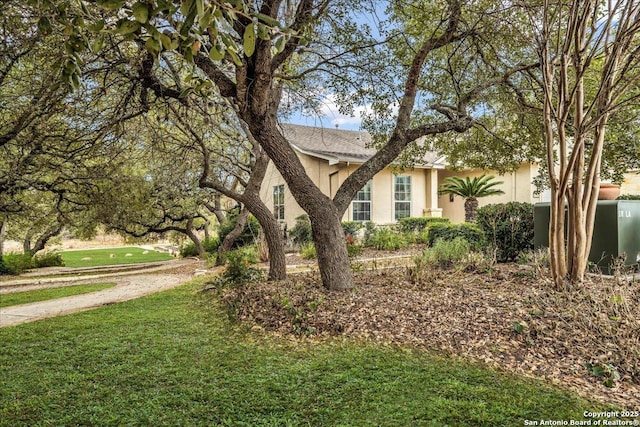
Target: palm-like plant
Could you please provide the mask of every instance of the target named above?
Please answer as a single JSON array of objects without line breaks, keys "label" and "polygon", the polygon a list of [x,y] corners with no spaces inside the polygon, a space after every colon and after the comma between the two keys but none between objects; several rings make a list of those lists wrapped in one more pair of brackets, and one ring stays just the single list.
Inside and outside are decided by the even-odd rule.
[{"label": "palm-like plant", "polygon": [[479,204],[477,198],[486,196],[503,194],[505,193],[501,190],[494,187],[503,184],[503,181],[494,181],[494,176],[484,175],[471,179],[467,177],[463,179],[459,177],[449,177],[445,179],[443,184],[440,189],[440,194],[449,194],[461,196],[465,199],[465,222],[472,222],[476,220],[476,212]]}]

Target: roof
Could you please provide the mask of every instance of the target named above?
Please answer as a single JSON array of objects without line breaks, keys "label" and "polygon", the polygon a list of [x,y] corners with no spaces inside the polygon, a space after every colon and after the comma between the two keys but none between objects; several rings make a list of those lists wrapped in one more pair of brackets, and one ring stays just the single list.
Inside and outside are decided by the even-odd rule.
[{"label": "roof", "polygon": [[[344,163],[351,163],[362,164],[377,152],[374,148],[368,148],[372,141],[370,133],[332,128],[326,128],[287,124],[281,124],[283,135],[295,149],[301,153],[326,160],[331,164]],[[415,167],[443,168],[442,156],[435,152],[427,152],[420,163]]]}]

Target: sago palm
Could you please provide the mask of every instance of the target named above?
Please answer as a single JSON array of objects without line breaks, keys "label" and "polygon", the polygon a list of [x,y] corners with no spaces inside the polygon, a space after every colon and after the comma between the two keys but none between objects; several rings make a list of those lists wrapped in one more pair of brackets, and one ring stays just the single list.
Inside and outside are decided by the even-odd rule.
[{"label": "sago palm", "polygon": [[504,194],[505,192],[494,187],[503,184],[503,181],[494,181],[494,176],[488,175],[480,175],[482,176],[471,178],[467,177],[463,179],[459,177],[449,177],[445,179],[443,184],[440,189],[440,194],[451,194],[460,196],[465,199],[465,222],[473,222],[476,218],[476,212],[479,204],[477,198],[487,196]]}]

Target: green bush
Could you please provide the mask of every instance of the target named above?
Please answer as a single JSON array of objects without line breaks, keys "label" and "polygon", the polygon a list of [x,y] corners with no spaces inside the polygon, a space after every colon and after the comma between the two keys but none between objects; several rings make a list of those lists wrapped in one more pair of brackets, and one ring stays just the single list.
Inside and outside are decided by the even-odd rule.
[{"label": "green bush", "polygon": [[[220,240],[216,237],[205,238],[203,241],[201,241],[206,253],[215,254],[220,244]],[[199,256],[195,245],[191,240],[182,246],[180,250],[180,256],[182,257]]]},{"label": "green bush", "polygon": [[343,221],[342,224],[345,236],[350,236],[348,235],[355,237],[358,232],[359,231],[365,227],[365,226],[362,222],[352,221]]},{"label": "green bush", "polygon": [[363,249],[364,248],[360,245],[356,244],[355,240],[353,236],[349,234],[345,238],[346,242],[346,246],[347,252],[349,257],[354,257],[358,256],[362,253]]},{"label": "green bush", "polygon": [[[251,215],[248,215],[246,223],[241,234],[233,244],[232,249],[235,249],[250,245],[254,243],[261,229],[259,223],[255,217]],[[227,215],[227,220],[220,225],[219,234],[220,243],[231,232],[236,225],[239,213],[237,209],[232,211]]]},{"label": "green bush", "polygon": [[431,225],[428,229],[428,244],[433,247],[437,240],[451,241],[459,237],[465,239],[470,245],[471,249],[476,251],[481,250],[486,246],[486,241],[482,229],[475,224],[471,223],[450,224],[444,223]]},{"label": "green bush", "polygon": [[400,231],[407,233],[412,233],[417,234],[419,233],[429,226],[435,224],[450,223],[450,219],[443,217],[407,217],[399,220]]},{"label": "green bush", "polygon": [[0,275],[8,275],[12,274],[12,273],[7,266],[6,266],[2,257],[0,257]]},{"label": "green bush", "polygon": [[307,243],[312,242],[312,229],[310,221],[308,215],[304,214],[295,218],[296,224],[289,231],[289,235],[292,239],[294,243],[301,246]]},{"label": "green bush", "polygon": [[51,267],[58,266],[65,266],[64,261],[61,254],[58,252],[52,251],[54,252],[48,252],[40,253],[34,256],[33,259],[34,266],[37,268]]},{"label": "green bush", "polygon": [[227,253],[226,258],[227,263],[225,271],[223,274],[224,279],[234,284],[241,284],[262,279],[263,275],[262,271],[256,267],[252,267],[252,264],[256,264],[258,261],[256,250],[253,246],[246,246],[239,249]]},{"label": "green bush", "polygon": [[23,254],[11,253],[13,254],[8,254],[3,257],[4,266],[8,274],[15,275],[19,274],[27,270],[35,268],[35,264],[31,255],[27,254]]},{"label": "green bush", "polygon": [[[471,251],[471,244],[465,239],[461,237],[456,237],[451,240],[445,240],[437,239],[433,246],[425,250],[423,257],[423,261],[431,265],[436,265],[442,267],[450,267],[465,260]],[[420,264],[417,259],[416,261],[416,265]]]},{"label": "green bush", "polygon": [[534,226],[533,217],[533,205],[529,203],[511,202],[502,204],[491,204],[478,209],[476,223],[483,231],[488,242],[495,250],[497,261],[504,262],[517,260],[520,253],[533,249]]},{"label": "green bush", "polygon": [[622,194],[615,199],[617,200],[640,200],[640,195],[624,194]]},{"label": "green bush", "polygon": [[316,250],[314,245],[312,242],[308,242],[301,247],[300,255],[301,257],[302,258],[307,260],[316,258]]},{"label": "green bush", "polygon": [[367,241],[367,245],[373,247],[378,250],[397,250],[408,246],[408,241],[404,235],[388,228],[381,228],[375,230],[371,236]]}]

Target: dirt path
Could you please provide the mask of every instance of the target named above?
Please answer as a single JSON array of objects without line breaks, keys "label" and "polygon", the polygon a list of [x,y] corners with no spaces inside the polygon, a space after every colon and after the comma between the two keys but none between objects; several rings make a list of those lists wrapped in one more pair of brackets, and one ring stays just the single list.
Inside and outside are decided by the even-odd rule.
[{"label": "dirt path", "polygon": [[104,273],[84,276],[22,279],[7,281],[0,283],[0,299],[2,294],[54,287],[69,286],[75,284],[82,284],[115,282],[116,286],[111,288],[95,292],[16,306],[0,308],[0,327],[11,326],[51,317],[92,309],[105,305],[133,299],[175,287],[191,279],[202,264],[196,261],[189,260],[185,261],[175,261],[162,264],[137,274],[131,271],[124,273],[120,272]]}]

